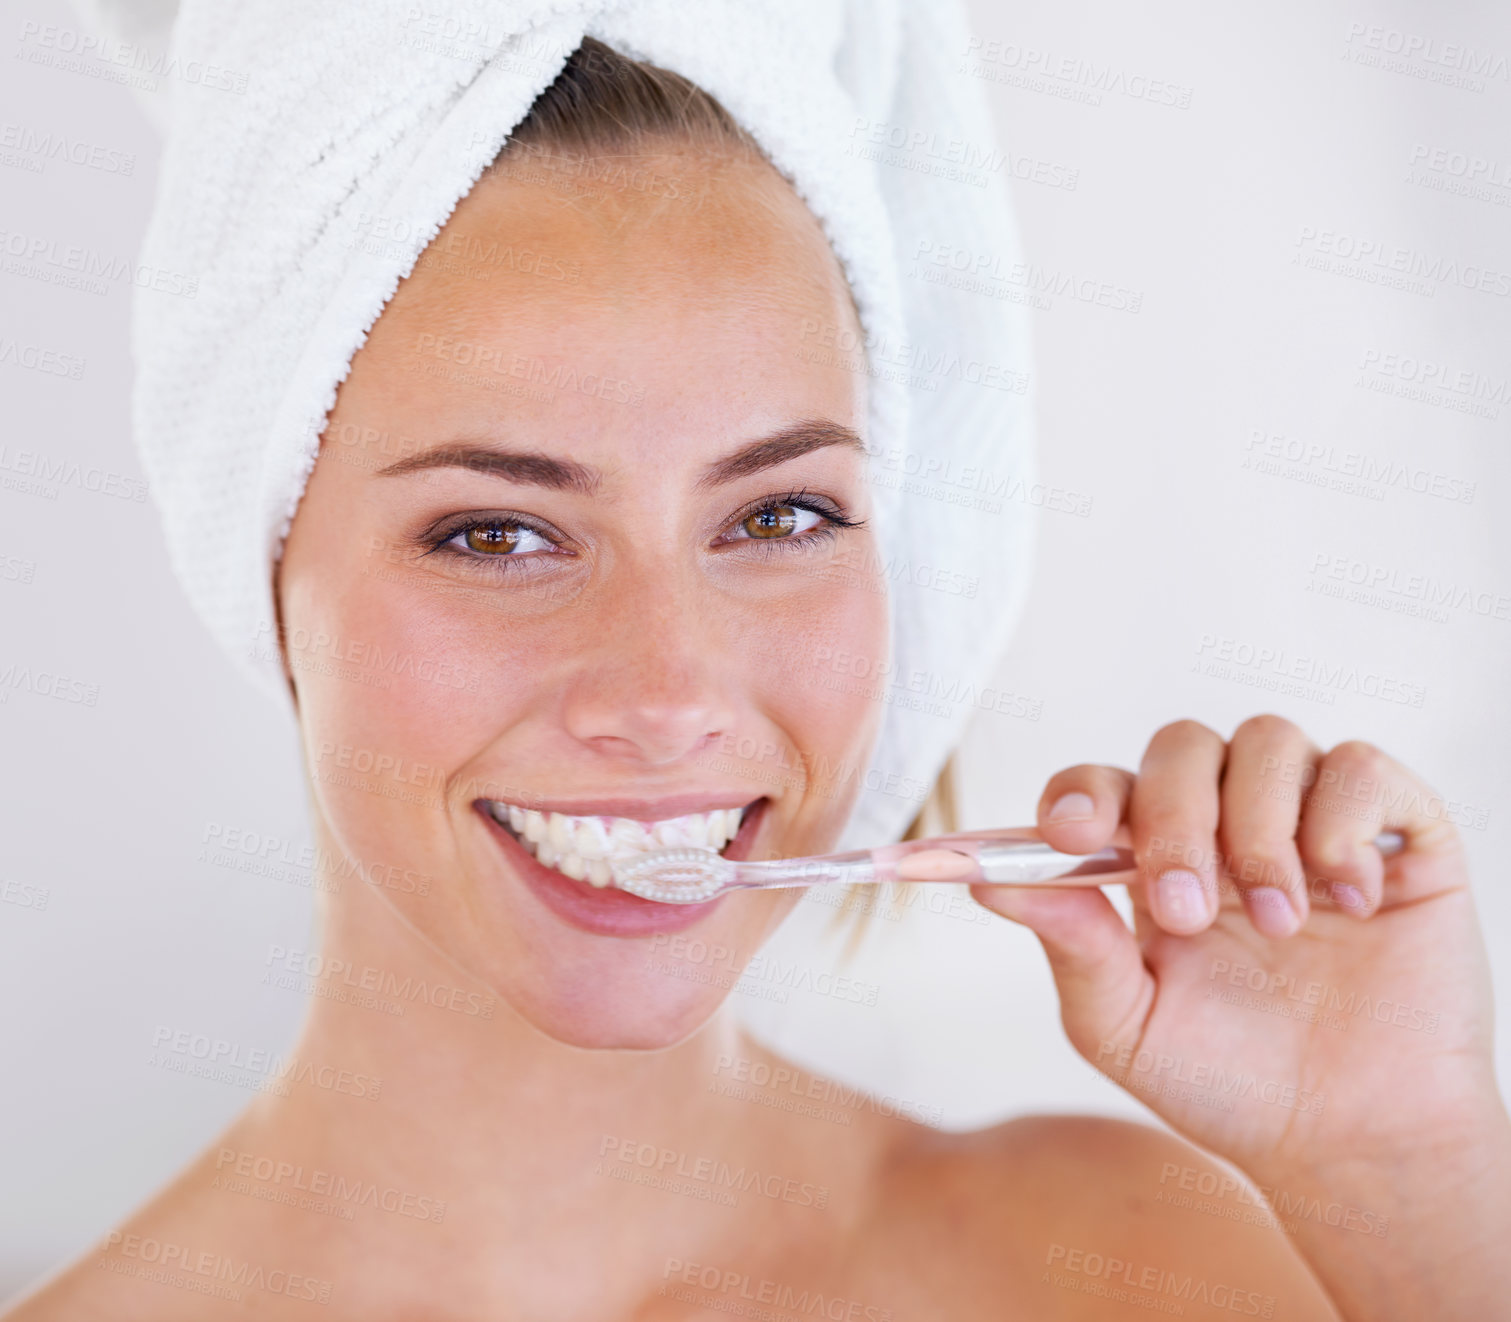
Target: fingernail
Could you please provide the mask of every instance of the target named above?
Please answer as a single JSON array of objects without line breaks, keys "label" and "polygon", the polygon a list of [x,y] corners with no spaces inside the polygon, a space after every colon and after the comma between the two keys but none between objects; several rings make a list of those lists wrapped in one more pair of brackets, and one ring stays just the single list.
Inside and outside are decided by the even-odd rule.
[{"label": "fingernail", "polygon": [[1343,907],[1351,909],[1363,909],[1366,904],[1366,898],[1364,894],[1359,888],[1349,884],[1341,883],[1335,883],[1332,888],[1332,899]]},{"label": "fingernail", "polygon": [[1184,929],[1197,927],[1206,920],[1207,910],[1201,879],[1195,874],[1186,870],[1172,869],[1161,874],[1156,883],[1155,903],[1162,926]]},{"label": "fingernail", "polygon": [[1095,815],[1095,803],[1091,796],[1081,792],[1071,792],[1063,795],[1054,803],[1047,814],[1046,821],[1051,824],[1066,822],[1092,820]]},{"label": "fingernail", "polygon": [[1272,937],[1287,937],[1299,927],[1298,917],[1285,891],[1273,887],[1258,887],[1247,891],[1250,918],[1254,927],[1264,935]]}]

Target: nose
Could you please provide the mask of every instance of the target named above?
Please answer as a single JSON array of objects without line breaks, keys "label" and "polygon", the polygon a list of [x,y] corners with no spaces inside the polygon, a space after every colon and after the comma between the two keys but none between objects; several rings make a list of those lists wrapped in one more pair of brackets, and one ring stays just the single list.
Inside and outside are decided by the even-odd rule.
[{"label": "nose", "polygon": [[707,609],[709,598],[692,584],[677,587],[663,577],[659,581],[642,579],[638,586],[625,583],[606,586],[604,603],[592,615],[590,630],[567,688],[563,717],[568,734],[597,752],[661,768],[707,750],[720,735],[734,729],[737,707],[734,690],[738,671]]}]

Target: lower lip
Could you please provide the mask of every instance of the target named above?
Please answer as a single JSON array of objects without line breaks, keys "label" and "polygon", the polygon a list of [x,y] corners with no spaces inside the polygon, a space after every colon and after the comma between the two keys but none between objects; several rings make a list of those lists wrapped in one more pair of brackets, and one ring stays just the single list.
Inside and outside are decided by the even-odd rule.
[{"label": "lower lip", "polygon": [[[676,932],[689,928],[723,902],[725,895],[699,904],[677,905],[650,901],[612,886],[597,888],[542,865],[509,831],[497,822],[482,803],[476,803],[476,809],[514,871],[538,899],[559,918],[576,928],[596,935],[630,937]],[[762,799],[746,812],[739,831],[723,853],[728,858],[743,858],[760,824],[767,800]]]}]

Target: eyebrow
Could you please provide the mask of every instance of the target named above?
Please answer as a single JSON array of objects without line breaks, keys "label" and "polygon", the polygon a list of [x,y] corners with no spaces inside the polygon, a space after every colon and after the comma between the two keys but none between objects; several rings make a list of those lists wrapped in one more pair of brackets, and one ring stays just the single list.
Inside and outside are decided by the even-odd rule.
[{"label": "eyebrow", "polygon": [[[534,452],[509,450],[490,445],[463,441],[428,450],[377,470],[375,476],[398,476],[438,468],[460,468],[528,485],[590,493],[597,489],[602,474],[591,466]],[[838,445],[866,454],[865,442],[853,429],[828,419],[812,418],[797,421],[776,432],[748,443],[708,466],[697,482],[700,488],[719,486],[820,449]]]}]

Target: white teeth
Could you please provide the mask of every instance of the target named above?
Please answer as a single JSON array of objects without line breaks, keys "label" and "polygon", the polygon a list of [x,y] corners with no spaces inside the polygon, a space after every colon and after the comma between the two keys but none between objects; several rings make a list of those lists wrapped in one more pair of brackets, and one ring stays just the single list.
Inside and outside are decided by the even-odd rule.
[{"label": "white teeth", "polygon": [[609,851],[621,853],[644,852],[650,845],[650,837],[644,825],[640,822],[632,819],[612,818],[608,829]]},{"label": "white teeth", "polygon": [[657,848],[690,846],[721,851],[738,832],[744,813],[744,808],[715,810],[650,823],[628,818],[590,816],[578,817],[555,812],[547,814],[515,805],[492,801],[488,806],[493,817],[512,831],[544,866],[553,867],[570,877],[602,888],[612,882],[612,862]]},{"label": "white teeth", "polygon": [[[652,829],[652,839],[658,847],[672,848],[685,846],[699,842],[694,839],[694,832],[684,828],[682,819],[672,819],[655,823]],[[702,842],[706,842],[707,832],[705,826],[701,832]]]},{"label": "white teeth", "polygon": [[576,818],[572,831],[573,851],[585,859],[601,860],[608,852],[608,834],[602,822],[596,818]]}]

